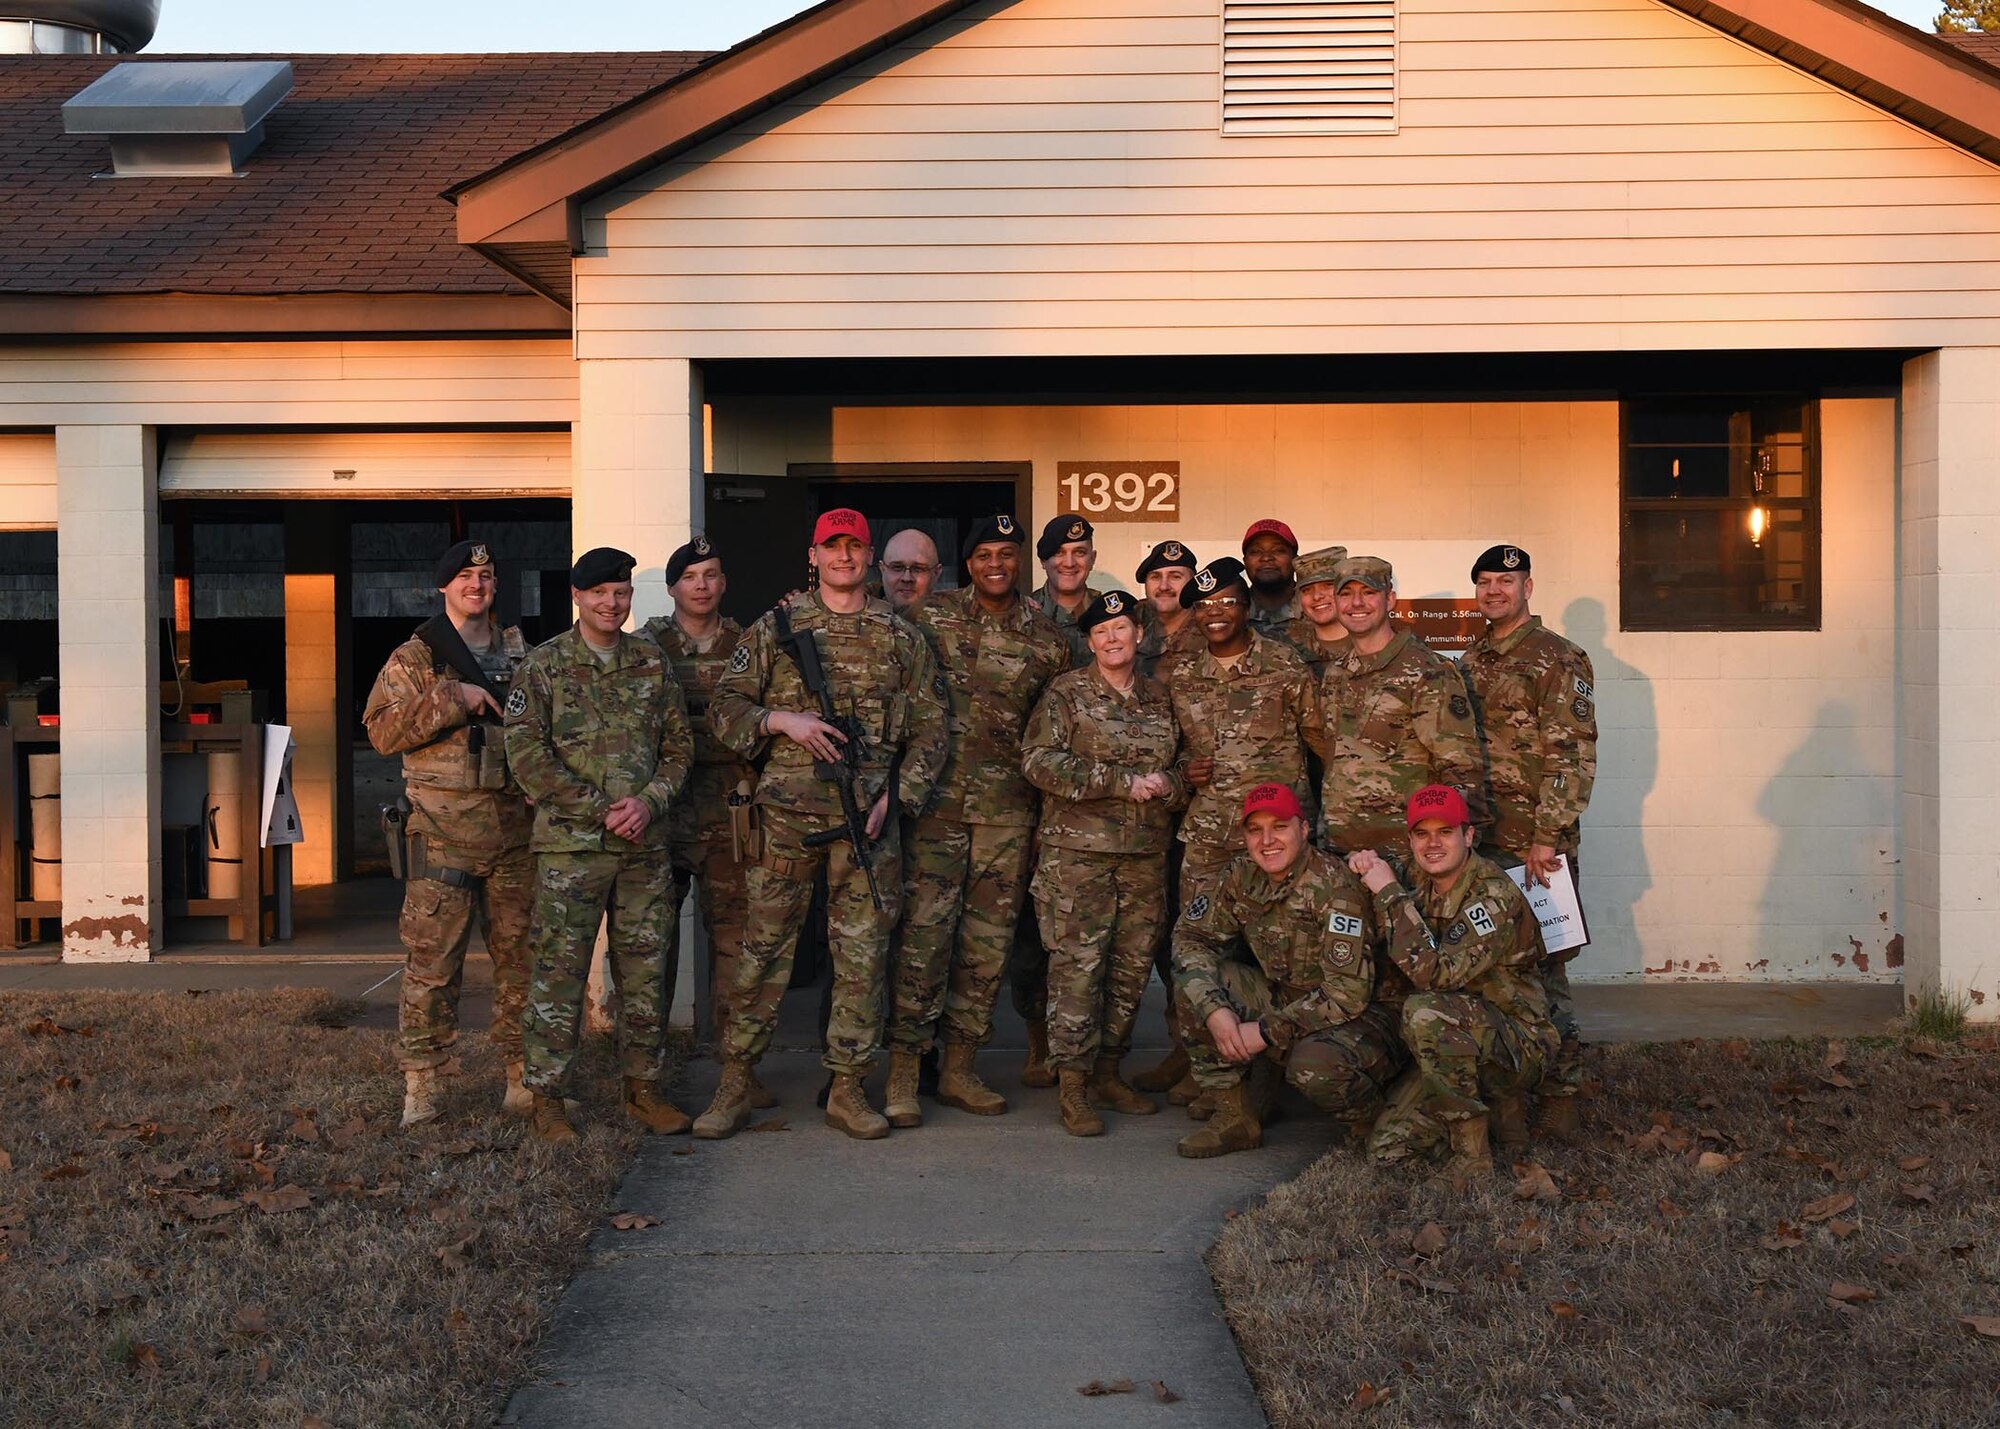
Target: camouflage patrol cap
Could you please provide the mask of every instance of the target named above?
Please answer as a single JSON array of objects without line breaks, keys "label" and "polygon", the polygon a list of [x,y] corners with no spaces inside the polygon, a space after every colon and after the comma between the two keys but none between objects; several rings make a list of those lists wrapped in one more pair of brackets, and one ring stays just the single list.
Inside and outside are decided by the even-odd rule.
[{"label": "camouflage patrol cap", "polygon": [[1529,553],[1516,546],[1503,544],[1490,547],[1476,558],[1471,568],[1471,577],[1475,582],[1482,572],[1530,574],[1531,564]]},{"label": "camouflage patrol cap", "polygon": [[665,583],[670,587],[676,584],[692,565],[720,557],[719,553],[704,535],[698,533],[691,541],[676,549],[670,557],[665,568]]},{"label": "camouflage patrol cap", "polygon": [[1330,577],[1338,587],[1355,581],[1377,591],[1387,591],[1393,587],[1393,568],[1388,561],[1372,556],[1345,556],[1337,562]]},{"label": "camouflage patrol cap", "polygon": [[449,547],[435,562],[433,571],[434,587],[441,590],[465,570],[492,566],[493,562],[489,547],[484,541],[462,540]]},{"label": "camouflage patrol cap", "polygon": [[1077,620],[1078,627],[1086,633],[1098,625],[1114,619],[1123,618],[1137,622],[1140,602],[1128,593],[1115,590],[1100,594],[1091,601]]},{"label": "camouflage patrol cap", "polygon": [[1141,583],[1154,571],[1171,567],[1183,567],[1192,572],[1198,569],[1199,563],[1194,554],[1178,540],[1166,540],[1155,545],[1137,568],[1135,579]]},{"label": "camouflage patrol cap", "polygon": [[1330,546],[1302,554],[1296,560],[1294,573],[1296,586],[1302,589],[1310,585],[1334,581],[1339,564],[1349,554],[1344,546]]}]

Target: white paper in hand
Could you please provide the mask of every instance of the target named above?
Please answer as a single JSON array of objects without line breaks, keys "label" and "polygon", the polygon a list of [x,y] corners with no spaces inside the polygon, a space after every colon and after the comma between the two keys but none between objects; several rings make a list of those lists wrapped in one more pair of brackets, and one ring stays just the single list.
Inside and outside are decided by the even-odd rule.
[{"label": "white paper in hand", "polygon": [[1526,896],[1539,922],[1546,951],[1551,954],[1560,954],[1589,944],[1589,935],[1568,862],[1564,856],[1546,886],[1530,884],[1525,866],[1510,868],[1506,871]]}]

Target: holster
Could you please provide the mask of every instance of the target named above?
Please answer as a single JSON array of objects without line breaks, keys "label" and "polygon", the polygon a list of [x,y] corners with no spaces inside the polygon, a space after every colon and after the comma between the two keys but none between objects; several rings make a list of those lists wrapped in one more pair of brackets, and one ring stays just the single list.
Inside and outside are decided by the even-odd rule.
[{"label": "holster", "polygon": [[397,880],[409,879],[408,821],[411,806],[406,796],[399,796],[395,802],[380,807],[380,821],[384,836],[390,873]]},{"label": "holster", "polygon": [[749,779],[739,781],[735,789],[727,796],[730,824],[732,858],[737,864],[752,863],[760,860],[763,850],[763,834],[760,817],[754,802],[754,786]]}]

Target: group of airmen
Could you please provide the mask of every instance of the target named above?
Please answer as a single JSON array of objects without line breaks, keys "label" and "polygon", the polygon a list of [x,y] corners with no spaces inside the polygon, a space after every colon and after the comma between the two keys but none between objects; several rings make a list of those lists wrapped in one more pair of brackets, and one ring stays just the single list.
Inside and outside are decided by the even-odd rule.
[{"label": "group of airmen", "polygon": [[[722,615],[723,555],[699,535],[665,564],[674,611],[628,633],[634,557],[600,547],[571,569],[576,625],[533,651],[494,618],[494,553],[461,541],[436,563],[445,610],[394,652],[372,690],[364,720],[377,751],[403,755],[408,806],[400,1053],[406,1126],[437,1117],[471,926],[482,921],[495,972],[494,1036],[509,1060],[504,1104],[556,1145],[575,1140],[570,1084],[592,954],[603,925],[626,1113],[652,1132],[726,1139],[776,1101],[757,1076],[819,885],[832,973],[824,1033],[826,1123],[860,1140],[921,1125],[925,1098],[979,1115],[1009,1110],[976,1067],[1004,983],[1029,1030],[1024,1085],[1054,1088],[1061,1126],[1077,1137],[1103,1134],[1101,1111],[1151,1115],[1160,1092],[1200,1123],[1178,1146],[1190,1158],[1257,1148],[1287,1082],[1383,1163],[1440,1159],[1461,1184],[1528,1140],[1531,1103],[1545,1134],[1574,1133],[1581,1068],[1567,980],[1510,868],[1533,884],[1576,872],[1579,826],[1595,777],[1595,709],[1588,655],[1534,617],[1529,553],[1498,544],[1470,567],[1484,633],[1453,663],[1395,619],[1391,564],[1335,546],[1303,553],[1283,521],[1257,521],[1235,555],[1203,563],[1180,541],[1158,542],[1134,573],[1141,593],[1093,588],[1095,530],[1083,516],[1057,516],[1033,543],[1046,583],[1022,594],[1027,532],[1005,513],[977,521],[959,552],[966,583],[948,589],[931,539],[905,529],[877,556],[865,516],[842,508],[819,517],[808,553],[812,583],[745,629]],[[660,1087],[683,900],[695,889],[710,940],[719,1087],[692,1119]],[[1122,1067],[1153,971],[1169,986],[1167,1058],[1128,1080]],[[879,1110],[864,1086],[886,1044],[888,1071]]]}]

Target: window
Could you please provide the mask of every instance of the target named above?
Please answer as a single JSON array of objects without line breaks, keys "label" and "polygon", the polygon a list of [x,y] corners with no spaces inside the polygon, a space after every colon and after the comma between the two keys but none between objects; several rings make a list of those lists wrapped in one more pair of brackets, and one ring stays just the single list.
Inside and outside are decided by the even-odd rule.
[{"label": "window", "polygon": [[1624,402],[1621,576],[1621,627],[1628,630],[1819,629],[1820,615],[1817,403],[1800,396],[1636,398]]},{"label": "window", "polygon": [[1396,129],[1396,17],[1394,0],[1222,0],[1221,84],[1221,129],[1224,134],[1393,133]]}]

